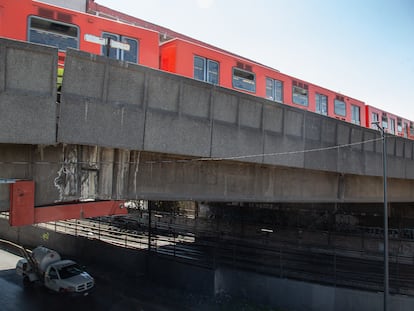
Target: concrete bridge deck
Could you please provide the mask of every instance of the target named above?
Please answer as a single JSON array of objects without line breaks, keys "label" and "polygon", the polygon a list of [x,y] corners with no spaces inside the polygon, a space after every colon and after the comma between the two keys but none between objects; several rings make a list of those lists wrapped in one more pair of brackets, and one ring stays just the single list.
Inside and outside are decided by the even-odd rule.
[{"label": "concrete bridge deck", "polygon": [[[35,206],[80,199],[143,199],[277,202],[381,202],[383,197],[382,188],[382,142],[379,132],[238,92],[141,66],[73,50],[67,52],[60,104],[56,102],[57,49],[4,39],[0,39],[0,179],[34,179],[36,186]],[[390,137],[387,141],[389,185],[389,201],[394,202],[414,202],[414,142],[400,137]],[[8,201],[8,186],[0,183],[0,208]]]}]

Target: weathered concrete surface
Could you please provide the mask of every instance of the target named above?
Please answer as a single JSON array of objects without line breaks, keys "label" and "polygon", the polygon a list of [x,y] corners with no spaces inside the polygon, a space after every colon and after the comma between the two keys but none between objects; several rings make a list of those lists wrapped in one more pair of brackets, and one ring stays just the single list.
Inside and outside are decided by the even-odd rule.
[{"label": "weathered concrete surface", "polygon": [[[1,115],[0,130],[0,178],[33,179],[36,183],[36,206],[58,202],[82,199],[142,199],[281,202],[381,202],[383,198],[382,189],[382,141],[378,132],[270,101],[175,75],[70,49],[67,54],[60,106],[55,104],[56,50],[30,44],[2,39],[0,56],[0,104],[6,113]],[[414,141],[390,136],[387,141],[388,152],[389,202],[414,202]],[[0,191],[1,207],[7,205],[7,186],[1,186]],[[25,61],[20,65],[20,58],[33,59],[41,63]],[[56,110],[58,118],[56,134]]]},{"label": "weathered concrete surface", "polygon": [[[45,146],[35,145],[0,144],[0,178],[26,179],[35,181],[35,205],[39,206],[58,202],[93,199],[112,199],[126,197],[125,188],[125,166],[129,166],[129,157],[125,158],[125,151],[121,150],[90,146],[68,145]],[[3,202],[3,208],[7,204],[9,188],[7,184],[0,185],[0,197]]]},{"label": "weathered concrete surface", "polygon": [[57,49],[43,46],[8,40],[0,38],[0,110],[1,114],[0,127],[0,143],[27,144],[56,144],[56,87],[57,65]]},{"label": "weathered concrete surface", "polygon": [[144,131],[143,94],[144,74],[137,70],[138,66],[115,61],[108,61],[104,58],[96,57],[88,54],[86,59],[70,57],[70,52],[65,62],[65,69],[61,100],[60,115],[58,126],[58,142],[106,146],[129,149],[141,149]]},{"label": "weathered concrete surface", "polygon": [[[230,158],[249,163],[266,164],[359,175],[382,176],[382,142],[378,132],[288,106],[276,104],[266,100],[208,84],[136,65],[116,61],[72,50],[67,55],[58,133],[58,143],[85,144],[198,157],[221,158]],[[413,141],[395,137],[388,138],[389,177],[414,180]]]},{"label": "weathered concrete surface", "polygon": [[[65,145],[47,146],[0,144],[0,168],[2,178],[34,179],[36,185],[35,206],[82,199],[135,199],[264,202],[383,202],[383,185],[381,177],[334,173],[326,171],[310,170],[289,167],[265,165],[235,161],[214,161],[139,151],[80,145]],[[388,197],[390,202],[414,202],[414,180],[389,178],[388,183],[389,188]],[[7,205],[8,193],[8,184],[0,186],[0,193],[3,205]]]},{"label": "weathered concrete surface", "polygon": [[[215,286],[216,294],[223,293],[234,296],[241,297],[262,304],[269,305],[288,310],[309,311],[341,311],[358,310],[375,311],[383,309],[383,293],[379,292],[378,293],[348,289],[344,288],[327,286],[280,278],[224,268],[217,268],[215,276]],[[406,311],[413,310],[414,306],[414,298],[402,295],[389,295],[389,310],[398,311]]]}]

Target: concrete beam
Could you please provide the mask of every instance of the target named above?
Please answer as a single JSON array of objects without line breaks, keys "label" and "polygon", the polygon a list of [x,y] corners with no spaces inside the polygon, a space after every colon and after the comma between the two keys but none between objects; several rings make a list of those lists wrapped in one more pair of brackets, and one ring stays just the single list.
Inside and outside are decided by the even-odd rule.
[{"label": "concrete beam", "polygon": [[[378,132],[309,112],[179,76],[70,49],[67,54],[59,115],[57,139],[55,130],[56,115],[55,92],[56,65],[51,66],[49,57],[56,59],[56,50],[26,44],[3,41],[0,50],[0,103],[7,113],[0,123],[0,164],[1,178],[31,179],[36,183],[35,206],[81,199],[147,199],[276,202],[382,202],[382,141]],[[388,137],[389,201],[400,202],[414,202],[414,142],[398,137]],[[13,67],[20,59],[32,58],[40,61],[47,70],[28,63]],[[0,201],[7,200],[4,187],[0,187]],[[16,120],[16,124],[7,123],[9,117]],[[34,79],[38,70],[42,81]],[[12,78],[9,72],[14,72],[19,79]],[[1,128],[2,124],[8,124],[11,128]]]},{"label": "concrete beam", "polygon": [[[0,146],[0,169],[4,178],[13,178],[25,180],[33,180],[35,184],[35,206],[87,199],[102,200],[138,199],[157,200],[235,201],[242,202],[383,202],[382,177],[376,176],[365,176],[279,166],[272,166],[254,163],[244,163],[237,161],[219,161],[129,150],[77,145],[38,146],[9,144]],[[414,180],[388,178],[388,196],[390,202],[414,202]],[[0,190],[1,201],[7,206],[8,196],[8,188],[3,184]]]},{"label": "concrete beam", "polygon": [[[67,55],[58,134],[58,143],[85,144],[184,156],[233,159],[242,162],[316,170],[344,174],[382,176],[382,155],[381,138],[379,132],[295,108],[190,79],[143,67],[71,50]],[[393,136],[388,139],[389,176],[393,178],[414,179],[413,141]]]},{"label": "concrete beam", "polygon": [[0,109],[1,113],[0,132],[0,143],[29,144],[54,144],[56,140],[56,118],[57,114],[56,95],[57,62],[58,58],[57,49],[53,48],[0,38]]}]

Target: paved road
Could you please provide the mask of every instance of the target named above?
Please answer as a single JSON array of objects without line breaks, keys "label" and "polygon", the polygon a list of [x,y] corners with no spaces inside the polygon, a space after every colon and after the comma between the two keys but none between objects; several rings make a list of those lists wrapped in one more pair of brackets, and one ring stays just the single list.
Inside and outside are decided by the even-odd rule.
[{"label": "paved road", "polygon": [[16,274],[14,269],[19,257],[0,249],[0,310],[5,311],[17,311],[74,310],[78,311],[85,310],[110,310],[114,311],[119,310],[155,311],[176,310],[176,307],[169,307],[149,301],[143,301],[135,297],[131,293],[130,282],[126,282],[121,279],[114,278],[102,277],[98,274],[93,274],[97,283],[95,290],[89,297],[68,297],[53,293],[40,286],[28,289],[23,288],[21,277]]}]

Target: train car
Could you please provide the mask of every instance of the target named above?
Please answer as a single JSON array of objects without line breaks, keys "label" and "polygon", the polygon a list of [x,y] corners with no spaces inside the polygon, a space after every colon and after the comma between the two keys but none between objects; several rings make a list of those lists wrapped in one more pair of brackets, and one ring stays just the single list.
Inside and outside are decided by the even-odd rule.
[{"label": "train car", "polygon": [[332,91],[314,84],[299,81],[295,78],[291,77],[291,86],[287,85],[287,91],[291,90],[292,96],[286,100],[288,104],[302,108],[300,105],[303,105],[307,110],[361,126],[366,127],[365,104],[364,102],[337,92]]},{"label": "train car", "polygon": [[374,129],[379,129],[376,123],[379,122],[379,125],[389,134],[411,139],[414,139],[414,122],[403,118],[391,113],[387,112],[375,107],[366,104],[366,121],[367,127]]},{"label": "train car", "polygon": [[[159,44],[158,33],[148,29],[142,28],[89,14],[60,7],[33,0],[0,0],[0,36],[8,38],[53,46],[59,48],[59,64],[63,64],[66,48],[78,49],[99,55],[109,55],[109,57],[140,64],[154,68],[159,68],[158,48]],[[129,44],[129,50],[118,48],[111,48],[107,51],[107,46],[92,42],[91,38],[109,38],[116,41]]]},{"label": "train car", "polygon": [[261,89],[257,84],[257,72],[255,72],[256,66],[253,62],[237,57],[231,54],[220,51],[182,39],[175,38],[160,45],[160,69],[213,84],[235,89],[250,94],[261,94]]},{"label": "train car", "polygon": [[179,38],[176,38],[160,44],[160,69],[209,83],[236,90],[268,99],[274,101],[325,115],[362,126],[366,126],[365,103],[357,100],[281,73],[277,70],[257,63],[241,57]]},{"label": "train car", "polygon": [[[73,48],[100,55],[108,55],[109,57],[140,64],[225,87],[325,115],[365,127],[372,127],[372,122],[384,119],[384,127],[390,133],[403,137],[414,139],[414,124],[410,121],[383,111],[372,106],[366,106],[364,102],[282,73],[274,69],[196,40],[189,40],[186,36],[170,31],[167,35],[176,37],[160,44],[159,32],[147,28],[135,26],[126,18],[126,23],[99,16],[101,10],[106,8],[95,4],[93,0],[86,1],[86,8],[91,14],[33,0],[0,0],[0,36],[9,38],[54,46],[58,48],[60,64],[63,64],[66,48]],[[90,38],[109,38],[114,41],[126,42],[130,47],[129,51],[118,48],[109,48],[91,41]],[[105,14],[109,17],[119,12],[109,9]]]}]

